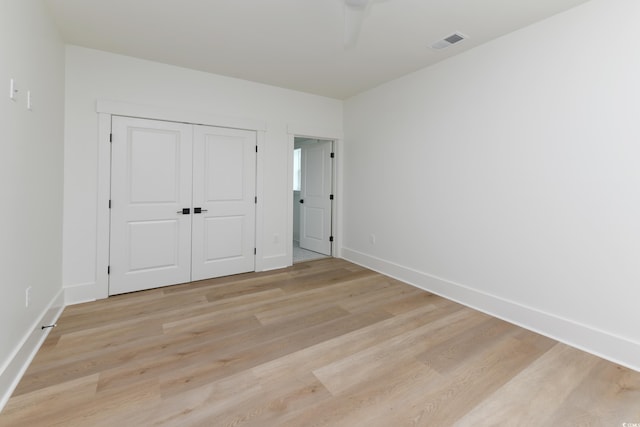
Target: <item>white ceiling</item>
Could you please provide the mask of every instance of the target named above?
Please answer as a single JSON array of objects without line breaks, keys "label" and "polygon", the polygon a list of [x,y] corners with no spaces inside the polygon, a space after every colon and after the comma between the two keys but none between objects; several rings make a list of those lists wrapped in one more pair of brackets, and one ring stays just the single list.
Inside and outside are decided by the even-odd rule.
[{"label": "white ceiling", "polygon": [[[355,47],[346,49],[343,44],[344,16],[344,0],[45,0],[66,42],[78,45],[326,96],[344,99],[385,82],[425,67],[495,38],[580,4],[589,0],[376,0],[369,9]],[[468,39],[443,51],[432,50],[429,45],[455,32],[466,34]]]}]

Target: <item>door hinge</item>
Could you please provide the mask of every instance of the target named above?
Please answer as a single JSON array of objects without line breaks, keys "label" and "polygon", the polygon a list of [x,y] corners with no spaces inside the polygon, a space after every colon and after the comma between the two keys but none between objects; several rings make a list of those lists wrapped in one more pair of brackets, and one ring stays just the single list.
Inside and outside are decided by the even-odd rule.
[{"label": "door hinge", "polygon": [[334,240],[334,236],[330,236],[329,239],[330,242],[333,242]]},{"label": "door hinge", "polygon": [[257,253],[257,248],[254,248],[254,255],[258,254]]},{"label": "door hinge", "polygon": [[254,199],[254,203],[257,204],[257,196],[255,196]]},{"label": "door hinge", "polygon": [[329,198],[330,200],[334,200],[334,196],[332,193]]},{"label": "door hinge", "polygon": [[111,209],[111,199],[109,199],[108,204],[108,208]]},{"label": "door hinge", "polygon": [[110,133],[109,142],[112,143],[113,139],[113,135],[114,134]]},{"label": "door hinge", "polygon": [[108,266],[107,271],[108,276],[110,273],[110,266]]},{"label": "door hinge", "polygon": [[258,147],[256,144],[255,148],[255,152],[258,153]]},{"label": "door hinge", "polygon": [[331,158],[335,158],[335,154],[333,151],[330,155]]}]

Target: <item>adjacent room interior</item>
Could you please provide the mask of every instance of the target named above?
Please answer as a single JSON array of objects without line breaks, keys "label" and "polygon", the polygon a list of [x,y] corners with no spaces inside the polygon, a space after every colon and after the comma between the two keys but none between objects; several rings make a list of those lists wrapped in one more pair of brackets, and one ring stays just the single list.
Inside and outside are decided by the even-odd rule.
[{"label": "adjacent room interior", "polygon": [[0,12],[0,62],[2,153],[0,157],[2,281],[0,285],[0,425],[110,425],[135,421],[140,425],[311,425],[631,425],[640,424],[640,225],[640,125],[640,52],[636,48],[640,3],[633,0],[462,1],[378,0],[171,2],[167,0],[2,0]]},{"label": "adjacent room interior", "polygon": [[293,156],[293,263],[307,261],[332,256],[332,238],[334,187],[334,156],[333,141],[304,138],[295,138]]}]

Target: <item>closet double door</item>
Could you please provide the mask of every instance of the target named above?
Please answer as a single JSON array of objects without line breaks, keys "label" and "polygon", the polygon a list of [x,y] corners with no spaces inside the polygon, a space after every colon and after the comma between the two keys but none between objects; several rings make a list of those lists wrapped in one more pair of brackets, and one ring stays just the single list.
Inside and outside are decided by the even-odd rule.
[{"label": "closet double door", "polygon": [[111,216],[109,282],[109,294],[113,295],[204,279],[241,273],[255,270],[255,244],[256,132],[250,131],[123,117],[113,117],[111,151],[112,160],[110,212]]}]

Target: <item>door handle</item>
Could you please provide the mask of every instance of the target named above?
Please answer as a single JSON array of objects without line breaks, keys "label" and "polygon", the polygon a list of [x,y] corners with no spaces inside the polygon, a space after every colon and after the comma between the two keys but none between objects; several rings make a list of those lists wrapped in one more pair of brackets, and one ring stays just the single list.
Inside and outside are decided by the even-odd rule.
[{"label": "door handle", "polygon": [[208,209],[203,209],[199,207],[195,207],[197,208],[194,208],[194,214],[199,214],[204,212],[208,212]]},{"label": "door handle", "polygon": [[178,214],[183,214],[187,215],[190,214],[190,208],[183,208],[183,209],[176,212]]},{"label": "door handle", "polygon": [[298,202],[302,204],[304,203],[304,199],[302,199]]}]

